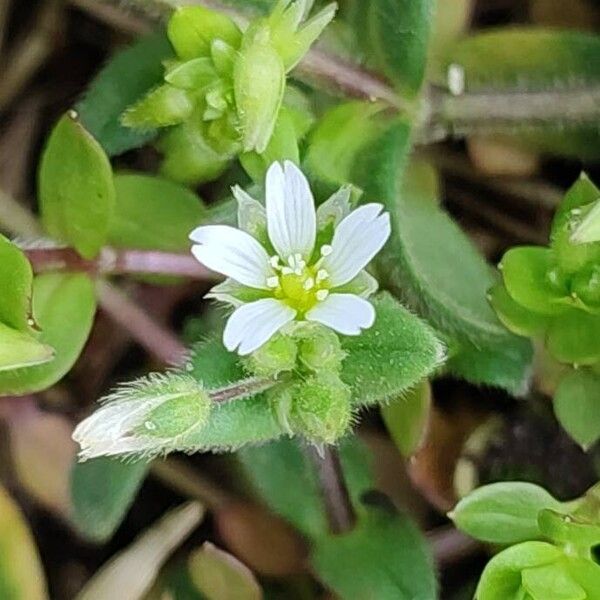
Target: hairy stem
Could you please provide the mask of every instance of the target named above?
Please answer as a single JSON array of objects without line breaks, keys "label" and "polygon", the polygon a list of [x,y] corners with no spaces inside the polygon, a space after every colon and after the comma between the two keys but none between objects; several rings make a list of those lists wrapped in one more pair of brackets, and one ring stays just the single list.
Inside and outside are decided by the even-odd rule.
[{"label": "hairy stem", "polygon": [[274,386],[277,382],[275,378],[271,377],[263,378],[249,378],[236,383],[210,392],[210,397],[213,402],[218,403],[222,403],[251,396],[262,392]]},{"label": "hairy stem", "polygon": [[26,254],[36,272],[59,271],[82,271],[94,275],[150,274],[155,275],[179,276],[192,279],[207,280],[216,279],[217,276],[204,267],[190,254],[183,254],[158,251],[149,251],[130,249],[118,250],[107,247],[102,249],[98,257],[92,260],[86,260],[71,248],[40,248],[24,249]]},{"label": "hairy stem", "polygon": [[328,520],[331,533],[336,534],[342,534],[351,531],[354,527],[356,519],[337,450],[330,446],[325,446],[319,451],[313,446],[308,446],[306,450],[310,459],[316,470],[324,505]]}]

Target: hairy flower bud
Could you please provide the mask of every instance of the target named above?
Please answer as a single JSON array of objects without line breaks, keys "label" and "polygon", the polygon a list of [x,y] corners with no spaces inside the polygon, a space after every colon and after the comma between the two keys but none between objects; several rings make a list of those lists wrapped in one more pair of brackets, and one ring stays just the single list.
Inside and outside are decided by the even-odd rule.
[{"label": "hairy flower bud", "polygon": [[294,331],[294,336],[298,341],[298,356],[301,363],[313,372],[322,372],[326,371],[339,372],[345,354],[341,347],[338,336],[331,330],[318,324],[303,323]]},{"label": "hairy flower bud", "polygon": [[290,398],[289,413],[287,417],[289,428],[294,432],[317,444],[333,444],[347,432],[352,420],[352,413],[350,399],[351,395],[349,388],[337,376],[330,373],[325,373],[309,378],[304,382],[295,384],[290,391]]},{"label": "hairy flower bud", "polygon": [[246,360],[246,366],[249,371],[258,376],[275,376],[282,372],[291,370],[296,366],[297,348],[296,342],[290,337],[286,335],[279,334],[248,356]]},{"label": "hairy flower bud", "polygon": [[106,398],[102,407],[78,425],[73,434],[73,439],[81,445],[80,458],[84,460],[100,456],[123,455],[137,455],[152,456],[171,449],[182,437],[200,429],[206,424],[211,410],[211,401],[208,394],[195,379],[187,375],[173,374],[151,374],[146,377],[122,386]]}]

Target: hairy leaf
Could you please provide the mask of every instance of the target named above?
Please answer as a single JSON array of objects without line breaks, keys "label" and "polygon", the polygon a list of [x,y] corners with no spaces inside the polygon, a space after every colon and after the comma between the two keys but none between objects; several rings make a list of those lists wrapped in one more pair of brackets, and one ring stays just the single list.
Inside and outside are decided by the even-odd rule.
[{"label": "hairy leaf", "polygon": [[111,458],[101,457],[83,463],[75,462],[71,475],[71,493],[73,509],[73,520],[80,534],[91,541],[100,542],[108,540],[114,533],[121,523],[132,503],[148,471],[149,464],[142,461],[127,463]]},{"label": "hairy leaf", "polygon": [[162,61],[172,57],[172,49],[163,31],[140,39],[130,47],[115,55],[95,78],[83,99],[76,107],[83,124],[102,146],[108,155],[112,156],[143,145],[154,137],[156,131],[125,128],[121,124],[120,119],[126,108],[133,104],[154,87],[162,82],[164,70]]},{"label": "hairy leaf", "polygon": [[375,325],[358,336],[351,336],[343,338],[342,347],[347,354],[342,365],[342,379],[352,388],[353,402],[357,405],[366,405],[389,400],[409,389],[441,365],[445,357],[445,349],[430,327],[403,307],[390,294],[382,294],[373,300],[377,315]]}]

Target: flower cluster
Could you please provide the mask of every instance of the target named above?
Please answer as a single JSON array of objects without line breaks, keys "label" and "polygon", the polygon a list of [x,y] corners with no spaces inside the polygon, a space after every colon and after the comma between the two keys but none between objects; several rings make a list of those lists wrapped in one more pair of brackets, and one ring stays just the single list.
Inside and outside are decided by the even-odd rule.
[{"label": "flower cluster", "polygon": [[356,335],[373,324],[375,317],[374,307],[365,299],[377,290],[377,282],[364,269],[384,245],[390,234],[390,220],[382,205],[371,203],[350,211],[350,188],[342,188],[316,210],[313,196],[305,176],[293,163],[288,161],[283,166],[276,162],[269,168],[266,178],[266,207],[239,188],[233,188],[238,204],[239,229],[222,225],[200,226],[191,233],[193,255],[207,267],[226,276],[226,281],[213,288],[209,296],[233,305],[235,309],[225,327],[223,341],[228,350],[247,355],[258,349],[278,331],[295,321],[317,322],[343,335]]},{"label": "flower cluster", "polygon": [[190,183],[210,180],[219,176],[233,157],[244,152],[264,153],[267,148],[279,118],[288,118],[280,113],[284,98],[286,74],[296,65],[335,14],[335,4],[330,5],[309,20],[304,21],[313,3],[309,0],[279,0],[270,16],[252,21],[244,32],[229,17],[201,6],[178,7],[169,21],[167,33],[176,55],[175,59],[166,62],[165,82],[127,110],[121,119],[126,126],[138,128],[169,127],[159,139],[158,148],[164,153],[163,172],[171,178]]}]

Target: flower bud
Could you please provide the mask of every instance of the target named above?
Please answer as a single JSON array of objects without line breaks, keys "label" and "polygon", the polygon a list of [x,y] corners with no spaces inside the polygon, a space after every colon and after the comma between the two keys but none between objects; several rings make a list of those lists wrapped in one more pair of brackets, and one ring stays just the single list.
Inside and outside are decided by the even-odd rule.
[{"label": "flower bud", "polygon": [[325,373],[309,378],[303,382],[295,384],[290,390],[291,404],[289,408],[288,423],[293,432],[302,435],[312,442],[319,444],[323,443],[332,444],[345,434],[352,422],[351,399],[350,389],[336,376],[330,373]]},{"label": "flower bud", "polygon": [[187,375],[171,374],[152,374],[121,387],[107,397],[101,408],[78,425],[73,434],[73,439],[82,446],[79,456],[83,460],[100,456],[125,455],[138,455],[153,456],[170,449],[184,436],[198,430],[206,424],[211,410],[211,401],[208,394],[195,379]]},{"label": "flower bud", "polygon": [[269,29],[265,24],[258,23],[246,30],[240,52],[234,66],[234,92],[242,138],[243,149],[248,152],[254,150],[260,153],[264,152],[272,135],[282,101],[285,85],[285,72],[282,59],[271,43]]},{"label": "flower bud", "polygon": [[302,323],[302,326],[297,328],[294,333],[294,337],[298,340],[298,356],[301,363],[313,372],[323,372],[328,371],[339,372],[346,353],[342,350],[338,336],[332,330],[317,324]]},{"label": "flower bud", "polygon": [[161,174],[172,180],[186,184],[193,184],[213,180],[219,177],[227,167],[230,158],[230,154],[223,154],[215,150],[207,139],[202,127],[189,121],[169,130],[162,136],[157,144],[157,148],[165,155],[161,168]]},{"label": "flower bud", "polygon": [[246,368],[255,375],[260,376],[275,376],[282,372],[293,370],[296,364],[297,350],[296,342],[291,337],[281,334],[272,338],[249,356],[246,360]]}]

